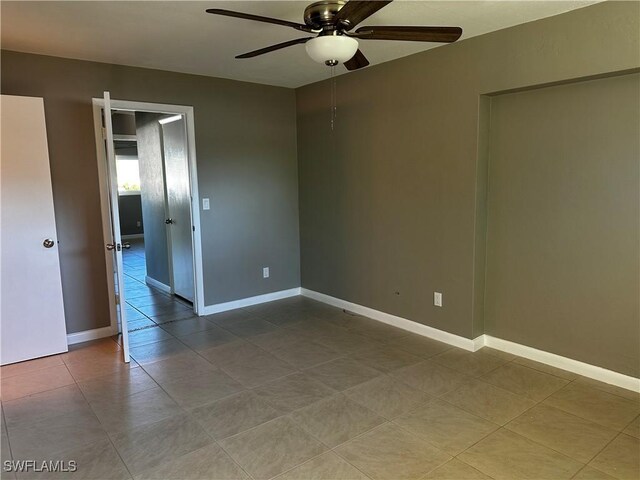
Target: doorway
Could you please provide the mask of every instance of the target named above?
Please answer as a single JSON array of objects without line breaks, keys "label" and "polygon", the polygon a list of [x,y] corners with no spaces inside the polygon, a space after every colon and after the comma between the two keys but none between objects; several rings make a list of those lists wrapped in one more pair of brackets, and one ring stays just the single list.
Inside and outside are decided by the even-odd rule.
[{"label": "doorway", "polygon": [[113,299],[111,312],[112,330],[122,334],[125,361],[128,361],[129,332],[145,329],[197,314],[203,310],[200,234],[195,158],[195,142],[192,107],[175,106],[111,100],[105,94],[105,99],[94,99],[94,115],[100,176],[102,209],[109,292]]}]

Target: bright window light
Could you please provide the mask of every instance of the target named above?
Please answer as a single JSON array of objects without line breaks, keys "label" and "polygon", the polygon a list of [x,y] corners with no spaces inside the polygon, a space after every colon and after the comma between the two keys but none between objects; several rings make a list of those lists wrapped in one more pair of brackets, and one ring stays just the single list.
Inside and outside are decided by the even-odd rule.
[{"label": "bright window light", "polygon": [[118,184],[118,192],[125,195],[129,194],[140,193],[140,185],[139,162],[138,158],[135,156],[121,155],[116,155],[116,165]]}]

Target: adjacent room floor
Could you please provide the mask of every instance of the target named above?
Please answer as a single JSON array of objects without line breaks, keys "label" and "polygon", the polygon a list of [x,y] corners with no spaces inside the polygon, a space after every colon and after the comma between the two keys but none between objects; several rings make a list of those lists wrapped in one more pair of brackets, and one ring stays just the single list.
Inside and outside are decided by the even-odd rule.
[{"label": "adjacent room floor", "polygon": [[[131,331],[131,365],[122,364],[118,339],[107,339],[72,347],[70,353],[2,367],[2,459],[76,460],[79,471],[53,478],[219,479],[249,478],[260,479],[394,479],[637,478],[640,466],[640,397],[634,393],[486,348],[474,354],[300,297],[205,317],[171,318],[169,312],[144,318],[160,325]],[[45,472],[39,478],[54,477]]]},{"label": "adjacent room floor", "polygon": [[167,321],[185,318],[193,315],[193,308],[191,303],[178,297],[164,293],[147,285],[145,281],[147,276],[144,239],[136,239],[129,241],[131,248],[123,250],[123,258],[126,310],[129,331],[134,331],[156,326]]}]

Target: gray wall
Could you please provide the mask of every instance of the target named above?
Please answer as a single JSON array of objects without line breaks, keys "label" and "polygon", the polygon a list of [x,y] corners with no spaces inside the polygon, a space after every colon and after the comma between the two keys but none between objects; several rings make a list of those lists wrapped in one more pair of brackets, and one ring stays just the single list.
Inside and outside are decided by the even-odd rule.
[{"label": "gray wall", "polygon": [[[119,205],[119,213],[121,232],[122,235],[126,235],[143,234],[144,230],[144,226],[142,214],[141,195],[137,194],[131,195],[120,195],[118,199]],[[140,226],[138,226],[138,222],[140,222]]]},{"label": "gray wall", "polygon": [[112,113],[112,128],[114,135],[120,134],[123,135],[135,135],[136,131],[135,114],[130,113],[115,112],[117,113]]},{"label": "gray wall", "polygon": [[486,332],[491,335],[553,352],[635,376],[640,375],[640,75],[634,74],[493,97],[491,105],[488,206],[486,303]]},{"label": "gray wall", "polygon": [[164,114],[136,112],[135,118],[140,177],[142,214],[145,224],[145,253],[147,276],[165,285],[170,286],[170,276],[167,228],[165,222],[166,216],[163,147],[161,126],[158,121]]},{"label": "gray wall", "polygon": [[[213,304],[299,286],[299,260],[295,104],[295,95],[292,90],[215,78],[2,51],[1,92],[7,94],[44,97],[61,264],[68,333],[109,325],[104,250],[100,214],[97,167],[91,99],[102,96],[103,90],[110,90],[112,98],[118,99],[194,106],[200,195],[211,199],[211,211],[201,211],[206,304]],[[271,266],[271,278],[262,280],[262,266]]]},{"label": "gray wall", "polygon": [[[330,81],[324,81],[297,89],[302,286],[470,338],[484,332],[485,204],[487,151],[486,126],[480,120],[488,110],[486,94],[638,68],[640,64],[640,4],[633,2],[607,2],[456,43],[337,77],[337,117],[335,130],[331,132],[329,120]],[[628,326],[628,318],[609,317],[610,328],[622,331]],[[433,307],[432,291],[444,292],[444,308]],[[575,348],[585,352],[591,346],[583,343]],[[549,341],[542,346],[553,352],[555,345]]]}]

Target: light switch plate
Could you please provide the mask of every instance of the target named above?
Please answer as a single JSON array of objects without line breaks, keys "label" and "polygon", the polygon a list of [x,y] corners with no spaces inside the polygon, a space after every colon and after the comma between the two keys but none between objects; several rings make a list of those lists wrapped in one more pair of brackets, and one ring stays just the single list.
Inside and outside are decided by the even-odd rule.
[{"label": "light switch plate", "polygon": [[203,210],[209,210],[210,208],[210,202],[209,198],[203,198],[202,201],[202,206]]}]

